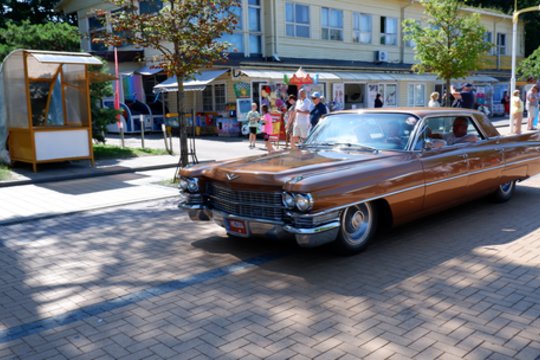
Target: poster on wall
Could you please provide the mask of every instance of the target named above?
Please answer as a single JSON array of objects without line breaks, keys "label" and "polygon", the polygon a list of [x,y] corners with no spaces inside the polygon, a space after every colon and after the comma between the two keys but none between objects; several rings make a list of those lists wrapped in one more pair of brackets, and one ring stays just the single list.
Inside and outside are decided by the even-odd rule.
[{"label": "poster on wall", "polygon": [[336,83],[334,84],[333,85],[333,94],[332,98],[331,107],[332,111],[339,110],[344,110],[345,108],[344,93],[345,95],[345,84],[343,83]]},{"label": "poster on wall", "polygon": [[234,83],[233,88],[234,88],[235,96],[238,98],[251,98],[251,89],[250,91],[251,86],[249,83],[241,82],[237,82],[239,83]]},{"label": "poster on wall", "polygon": [[397,104],[397,86],[394,84],[386,84],[385,89],[385,95],[383,95],[384,103],[385,106],[396,106]]},{"label": "poster on wall", "polygon": [[378,93],[379,89],[378,84],[368,84],[368,102],[366,107],[369,108],[373,108],[376,96]]},{"label": "poster on wall", "polygon": [[247,114],[251,109],[252,98],[243,98],[241,99],[237,99],[236,102],[236,112],[237,120],[241,122],[246,121],[247,121]]}]

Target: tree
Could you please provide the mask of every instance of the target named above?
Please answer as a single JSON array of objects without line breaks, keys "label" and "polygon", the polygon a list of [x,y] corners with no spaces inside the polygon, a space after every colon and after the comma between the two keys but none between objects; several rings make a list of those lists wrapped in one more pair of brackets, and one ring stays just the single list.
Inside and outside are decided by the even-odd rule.
[{"label": "tree", "polygon": [[532,54],[520,63],[516,70],[517,76],[522,79],[536,79],[540,78],[540,48],[537,48]]},{"label": "tree", "polygon": [[[179,120],[180,152],[180,166],[187,166],[189,152],[184,114],[185,110],[183,81],[191,77],[202,68],[208,67],[217,62],[225,60],[228,54],[227,50],[231,45],[218,39],[224,34],[232,32],[238,20],[234,11],[240,6],[237,0],[163,0],[163,7],[159,12],[150,14],[140,14],[134,0],[115,0],[110,2],[120,9],[107,17],[112,31],[95,40],[111,46],[116,46],[125,43],[141,48],[153,48],[158,54],[151,59],[155,66],[164,69],[169,76],[175,75],[178,83],[177,99]],[[106,11],[99,10],[97,16],[106,16]]]},{"label": "tree", "polygon": [[66,14],[60,13],[55,10],[55,6],[58,0],[3,0],[0,6],[0,28],[4,28],[9,21],[19,24],[24,21],[28,21],[32,24],[44,24],[48,22],[67,22],[72,25],[76,25],[77,21],[76,16],[72,14]]},{"label": "tree", "polygon": [[[441,79],[445,79],[447,92],[450,90],[450,80],[467,76],[472,71],[478,69],[478,62],[481,54],[485,53],[490,47],[483,39],[486,30],[480,23],[479,14],[468,14],[464,16],[460,14],[461,2],[457,0],[418,0],[424,6],[427,17],[423,19],[425,25],[423,26],[414,20],[408,19],[404,21],[404,36],[406,40],[413,40],[416,45],[416,59],[420,62],[412,67],[417,72],[433,72]],[[447,95],[446,105],[449,105],[449,99]]]},{"label": "tree", "polygon": [[50,22],[43,24],[32,24],[28,21],[24,21],[19,25],[12,22],[8,22],[5,29],[0,29],[0,62],[14,49],[29,49],[59,51],[79,51],[80,47],[80,35],[77,27],[64,23],[54,23]]},{"label": "tree", "polygon": [[91,113],[92,119],[92,138],[98,142],[105,143],[106,126],[113,123],[116,121],[116,116],[122,113],[123,111],[101,106],[101,102],[103,98],[112,96],[113,92],[112,85],[110,80],[115,79],[109,73],[106,65],[106,61],[102,60],[103,65],[95,65],[89,66],[90,78],[91,79],[90,88]]}]

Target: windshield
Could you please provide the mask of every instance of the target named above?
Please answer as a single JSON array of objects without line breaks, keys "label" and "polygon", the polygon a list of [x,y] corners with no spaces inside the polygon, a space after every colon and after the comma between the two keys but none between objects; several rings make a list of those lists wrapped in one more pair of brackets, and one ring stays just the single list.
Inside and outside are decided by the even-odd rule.
[{"label": "windshield", "polygon": [[368,113],[364,114],[345,114],[331,115],[320,121],[305,142],[304,146],[308,147],[327,146],[334,146],[357,147],[375,150],[406,150],[411,135],[418,119],[409,114],[395,113]]}]

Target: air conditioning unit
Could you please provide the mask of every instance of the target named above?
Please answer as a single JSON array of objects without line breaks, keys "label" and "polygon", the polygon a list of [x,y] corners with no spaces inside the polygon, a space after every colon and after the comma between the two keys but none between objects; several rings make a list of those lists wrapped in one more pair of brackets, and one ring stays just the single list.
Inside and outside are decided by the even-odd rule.
[{"label": "air conditioning unit", "polygon": [[376,51],[375,53],[376,61],[379,62],[387,62],[388,60],[388,52],[386,51]]}]

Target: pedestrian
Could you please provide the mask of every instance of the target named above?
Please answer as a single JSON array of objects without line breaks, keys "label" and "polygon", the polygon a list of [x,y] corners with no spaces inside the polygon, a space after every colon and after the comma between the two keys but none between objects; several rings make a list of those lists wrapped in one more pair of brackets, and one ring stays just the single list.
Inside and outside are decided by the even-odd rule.
[{"label": "pedestrian", "polygon": [[[460,105],[462,106],[455,106],[458,107],[466,108],[470,109],[474,109],[475,103],[475,97],[474,93],[472,89],[472,84],[468,83],[465,83],[462,88],[460,92],[454,89],[454,97],[459,98],[460,100]],[[456,95],[459,94],[459,96]]]},{"label": "pedestrian", "polygon": [[374,103],[374,107],[377,108],[382,108],[383,106],[382,95],[380,94],[376,94],[376,97]]},{"label": "pedestrian", "polygon": [[314,92],[311,97],[314,105],[310,112],[310,120],[311,128],[313,129],[318,123],[322,115],[328,114],[327,113],[327,109],[325,105],[321,102],[320,97],[321,97],[319,93],[318,92]]},{"label": "pedestrian", "polygon": [[251,149],[255,148],[257,131],[259,127],[259,122],[261,118],[261,114],[257,111],[257,105],[256,103],[252,103],[251,107],[251,111],[248,112],[247,116],[249,132],[249,148]]},{"label": "pedestrian", "polygon": [[312,104],[307,97],[306,92],[304,88],[299,90],[298,96],[298,100],[296,101],[295,108],[296,113],[295,122],[293,128],[293,135],[291,143],[291,148],[295,148],[299,143],[304,141],[308,134],[311,126],[310,121],[310,112]]},{"label": "pedestrian", "polygon": [[513,131],[514,134],[521,134],[521,125],[523,117],[523,102],[520,98],[520,90],[514,90],[513,95],[511,99],[511,108],[510,108],[513,126],[514,130]]},{"label": "pedestrian", "polygon": [[434,108],[435,107],[441,107],[441,105],[439,101],[438,102],[439,97],[439,93],[436,91],[434,92],[432,92],[430,96],[430,100],[428,104],[428,107]]},{"label": "pedestrian", "polygon": [[501,101],[502,104],[504,109],[504,114],[507,116],[511,115],[510,114],[510,96],[508,95],[508,91],[504,91]]},{"label": "pedestrian", "polygon": [[264,140],[268,153],[273,153],[274,151],[273,146],[270,140],[270,136],[274,135],[273,126],[273,122],[272,117],[269,112],[268,107],[267,105],[263,105],[261,109],[262,109],[262,114],[261,121],[263,122],[264,126]]},{"label": "pedestrian", "polygon": [[286,147],[288,147],[289,143],[290,142],[291,142],[293,132],[293,128],[295,120],[296,113],[295,108],[296,99],[297,99],[295,95],[292,94],[288,96],[287,105],[288,108],[285,114],[285,118],[286,140]]},{"label": "pedestrian", "polygon": [[533,126],[533,122],[538,114],[538,86],[534,85],[526,94],[527,121],[527,130],[537,130]]}]

